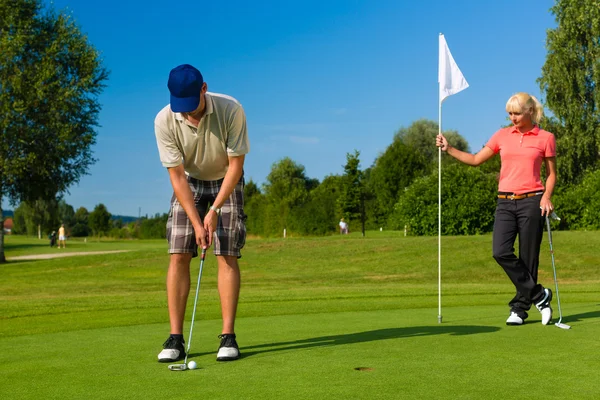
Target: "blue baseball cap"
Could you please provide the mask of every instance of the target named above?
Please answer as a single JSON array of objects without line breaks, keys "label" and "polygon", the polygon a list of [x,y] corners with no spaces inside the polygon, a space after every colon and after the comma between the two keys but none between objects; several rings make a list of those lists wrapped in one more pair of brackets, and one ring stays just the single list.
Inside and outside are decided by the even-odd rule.
[{"label": "blue baseball cap", "polygon": [[167,86],[170,92],[170,104],[172,112],[191,112],[197,109],[200,103],[200,97],[203,84],[203,77],[199,70],[188,64],[182,64],[171,70]]}]

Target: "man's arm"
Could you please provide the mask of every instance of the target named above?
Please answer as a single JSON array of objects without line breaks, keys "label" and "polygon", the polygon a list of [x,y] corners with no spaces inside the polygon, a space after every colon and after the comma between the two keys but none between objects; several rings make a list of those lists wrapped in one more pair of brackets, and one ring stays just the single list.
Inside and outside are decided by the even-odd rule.
[{"label": "man's arm", "polygon": [[[183,163],[177,166],[168,168],[168,170],[172,186],[176,197],[182,206],[191,222],[195,232],[196,242],[202,249],[207,248],[207,241],[206,232],[202,224],[202,222],[194,202],[193,195],[186,177]],[[208,246],[212,245],[212,236],[209,236],[208,241]]]},{"label": "man's arm", "polygon": [[[213,206],[220,209],[222,206],[229,197],[242,176],[245,157],[245,155],[240,156],[232,156],[228,157],[229,161],[229,166],[218,194],[214,201]],[[212,243],[212,237],[213,233],[216,229],[218,218],[215,211],[209,209],[204,220],[204,228],[208,231],[209,243]]]}]

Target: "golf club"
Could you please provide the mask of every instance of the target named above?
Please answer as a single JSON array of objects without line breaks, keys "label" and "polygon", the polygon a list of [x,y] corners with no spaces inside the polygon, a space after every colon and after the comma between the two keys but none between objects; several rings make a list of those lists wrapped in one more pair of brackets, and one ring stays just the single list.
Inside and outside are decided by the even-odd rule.
[{"label": "golf club", "polygon": [[572,327],[568,325],[563,323],[562,322],[562,313],[560,301],[558,285],[556,271],[554,253],[552,241],[552,237],[550,223],[550,219],[557,220],[561,219],[553,212],[549,215],[551,216],[546,216],[546,222],[549,242],[552,264],[554,276],[555,287],[559,313],[559,321],[554,325],[562,329],[569,329]]},{"label": "golf club", "polygon": [[200,265],[197,284],[196,289],[195,298],[192,317],[188,342],[185,359],[183,364],[173,364],[168,366],[169,369],[173,371],[183,371],[187,369],[187,360],[192,340],[193,329],[196,309],[201,279],[206,252],[206,249],[202,249]]}]

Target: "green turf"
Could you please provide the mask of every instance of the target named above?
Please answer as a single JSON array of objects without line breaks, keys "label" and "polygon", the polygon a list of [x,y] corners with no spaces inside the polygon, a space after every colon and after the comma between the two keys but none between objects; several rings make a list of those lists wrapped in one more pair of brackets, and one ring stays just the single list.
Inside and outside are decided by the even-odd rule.
[{"label": "green turf", "polygon": [[[1,266],[0,305],[0,399],[138,399],[171,398],[236,399],[386,399],[443,398],[456,399],[597,398],[600,388],[597,382],[600,314],[599,294],[600,232],[555,232],[554,239],[564,318],[573,328],[568,331],[540,324],[539,312],[533,310],[527,324],[518,328],[504,325],[513,288],[491,257],[491,236],[443,237],[443,324],[437,324],[437,238],[406,238],[397,233],[368,232],[366,239],[356,235],[300,239],[249,239],[242,260],[243,284],[236,328],[243,358],[233,363],[216,363],[215,358],[220,322],[214,257],[206,259],[191,355],[201,369],[174,373],[155,360],[168,331],[164,283],[168,258],[165,241],[139,241],[76,243],[66,251],[133,250],[125,253],[13,262]],[[44,252],[36,239],[6,237],[7,257]],[[540,281],[553,289],[552,271],[547,243],[542,243]],[[198,268],[195,260],[192,271],[194,283]]]}]

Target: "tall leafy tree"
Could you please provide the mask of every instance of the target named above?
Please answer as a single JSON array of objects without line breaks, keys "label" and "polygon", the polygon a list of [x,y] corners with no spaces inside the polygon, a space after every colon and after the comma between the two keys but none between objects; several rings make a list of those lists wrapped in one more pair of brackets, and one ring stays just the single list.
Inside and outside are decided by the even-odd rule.
[{"label": "tall leafy tree", "polygon": [[110,221],[111,219],[111,215],[104,204],[100,203],[94,209],[89,215],[88,220],[89,227],[95,235],[99,236],[103,234],[106,235],[110,231],[111,225]]},{"label": "tall leafy tree", "polygon": [[58,229],[59,224],[58,209],[58,202],[55,200],[45,201],[47,200],[38,200],[29,202],[22,202],[15,210],[15,218],[16,232],[25,233],[28,235],[35,235],[41,239],[43,234],[46,234]]},{"label": "tall leafy tree", "polygon": [[344,167],[344,173],[341,180],[341,190],[338,199],[338,204],[344,218],[348,221],[361,221],[362,228],[364,228],[363,208],[364,204],[363,191],[363,176],[360,167],[359,151],[355,150],[354,153],[347,153],[346,157],[347,161]]},{"label": "tall leafy tree", "polygon": [[554,116],[545,121],[546,129],[553,131],[557,137],[558,167],[560,179],[568,183],[575,183],[581,180],[586,170],[597,168],[599,162],[600,124],[600,6],[597,0],[557,0],[551,11],[556,17],[557,28],[548,30],[546,39],[547,55],[538,83],[545,98],[545,103]]},{"label": "tall leafy tree", "polygon": [[88,223],[89,215],[89,211],[84,207],[79,207],[76,211],[74,217],[75,222],[73,227],[71,231],[71,235],[77,237],[84,237],[89,235],[90,231]]},{"label": "tall leafy tree", "polygon": [[368,190],[376,199],[374,203],[375,210],[371,210],[376,223],[381,226],[385,225],[388,217],[401,192],[411,184],[415,178],[425,175],[428,171],[430,162],[426,157],[415,149],[405,144],[400,138],[396,137],[394,140],[382,154],[378,156],[369,172],[368,186]]},{"label": "tall leafy tree", "polygon": [[[55,12],[51,7],[44,6],[40,0],[0,0],[0,202],[7,197],[12,204],[24,201],[49,200],[66,191],[70,185],[79,181],[94,161],[91,148],[95,141],[98,114],[101,108],[97,99],[109,74],[102,66],[98,52],[90,43],[70,16]],[[0,229],[0,262],[5,262],[3,233]]]},{"label": "tall leafy tree", "polygon": [[319,183],[306,177],[304,166],[296,163],[288,157],[286,157],[273,165],[271,171],[267,177],[267,182],[264,186],[264,190],[268,204],[265,217],[265,231],[270,234],[277,234],[283,231],[283,229],[289,229],[293,223],[291,216],[292,209],[302,206],[307,198],[309,190],[317,186]]},{"label": "tall leafy tree", "polygon": [[[401,127],[394,136],[408,146],[416,150],[428,160],[437,165],[438,159],[438,149],[435,145],[435,139],[439,132],[439,126],[437,122],[425,119],[421,119],[414,122],[408,127]],[[467,141],[457,131],[451,130],[443,132],[449,143],[454,147],[462,151],[469,151],[469,146]]]}]

